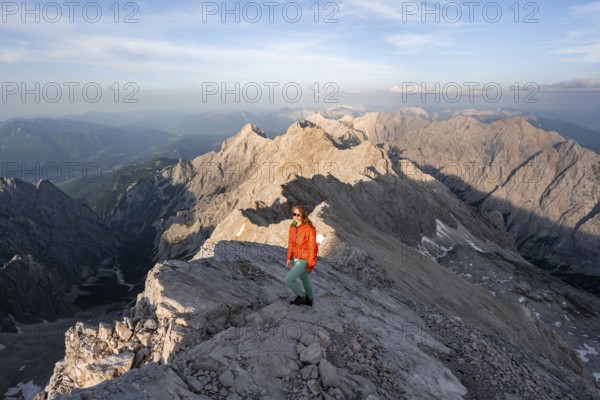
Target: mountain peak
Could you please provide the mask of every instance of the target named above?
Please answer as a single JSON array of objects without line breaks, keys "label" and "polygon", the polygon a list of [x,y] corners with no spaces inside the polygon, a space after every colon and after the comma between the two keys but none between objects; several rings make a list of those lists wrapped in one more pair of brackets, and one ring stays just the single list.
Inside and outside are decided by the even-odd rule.
[{"label": "mountain peak", "polygon": [[246,123],[236,137],[237,136],[257,135],[264,138],[267,138],[266,134],[258,127],[255,125],[251,123]]},{"label": "mountain peak", "polygon": [[236,147],[240,145],[245,149],[247,149],[249,143],[253,144],[258,145],[257,141],[261,141],[264,139],[268,139],[265,134],[260,128],[253,124],[247,122],[238,133],[224,141],[221,146],[221,151]]}]

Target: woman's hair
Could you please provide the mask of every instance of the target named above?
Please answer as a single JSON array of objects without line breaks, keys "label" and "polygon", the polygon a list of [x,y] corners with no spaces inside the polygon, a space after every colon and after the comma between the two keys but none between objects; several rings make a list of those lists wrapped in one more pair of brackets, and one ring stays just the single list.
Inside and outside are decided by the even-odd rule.
[{"label": "woman's hair", "polygon": [[301,219],[303,224],[306,224],[310,226],[314,226],[312,222],[308,217],[308,214],[305,208],[301,205],[295,205],[292,207],[292,211],[295,209],[299,210],[299,211],[301,215]]}]

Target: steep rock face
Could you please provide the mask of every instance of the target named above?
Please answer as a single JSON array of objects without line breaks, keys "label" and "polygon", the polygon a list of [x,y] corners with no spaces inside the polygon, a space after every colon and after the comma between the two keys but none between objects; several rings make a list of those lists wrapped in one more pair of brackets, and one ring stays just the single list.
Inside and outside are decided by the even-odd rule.
[{"label": "steep rock face", "polygon": [[[97,327],[80,324],[70,329],[66,336],[67,350],[65,360],[57,364],[54,375],[41,398],[59,399],[76,397],[108,399],[118,393],[121,398],[160,398],[168,393],[170,398],[310,398],[384,398],[462,399],[467,393],[485,393],[491,399],[502,399],[509,394],[531,398],[572,398],[574,387],[581,398],[592,399],[600,393],[570,370],[555,366],[531,350],[533,341],[517,340],[493,333],[484,325],[473,325],[407,298],[396,288],[382,286],[367,288],[364,282],[322,259],[312,278],[317,297],[312,309],[287,304],[290,293],[283,281],[286,270],[278,260],[285,258],[285,250],[275,246],[238,242],[234,253],[225,241],[215,247],[215,256],[190,262],[170,261],[157,264],[148,276],[146,287],[129,316],[111,325],[103,324]],[[572,351],[518,306],[500,302],[461,279],[466,295],[476,295],[483,305],[511,309],[516,322],[534,326],[539,334],[535,339],[542,348],[552,349],[554,362],[576,369],[580,368]],[[459,368],[470,372],[476,358],[473,383],[458,372]],[[373,262],[362,269],[381,269]],[[436,274],[447,274],[439,267]]]},{"label": "steep rock face", "polygon": [[[136,173],[129,176],[129,185],[121,192],[109,220],[110,226],[122,232],[129,232],[133,236],[149,236],[153,238],[156,259],[161,260],[176,258],[191,258],[205,240],[209,237],[217,223],[234,205],[233,201],[223,202],[223,193],[232,190],[246,177],[242,174],[252,166],[250,159],[231,160],[232,139],[223,142],[220,152],[210,152],[193,161],[180,160],[175,166],[163,168],[155,175],[138,178]],[[246,137],[245,143],[249,143],[247,137],[256,136],[268,141],[262,131],[254,125],[247,124],[237,136]],[[216,162],[217,154],[221,155],[231,162],[230,168],[224,172]],[[255,147],[244,149],[250,154],[261,153],[260,145],[250,144]],[[210,212],[196,212],[205,208],[210,208]],[[227,179],[220,179],[223,174]]]},{"label": "steep rock face", "polygon": [[[32,256],[16,255],[0,269],[0,282],[2,286],[0,292],[0,311],[2,330],[9,331],[14,331],[13,324],[14,320],[27,323],[39,322],[41,320],[53,320],[60,316],[65,315],[73,311],[72,304],[66,296],[66,290],[65,285],[55,268],[46,268],[34,260]],[[8,318],[8,314],[12,314],[12,318]]]},{"label": "steep rock face", "polygon": [[41,181],[35,186],[16,179],[0,178],[0,226],[3,263],[7,261],[15,254],[29,254],[43,264],[51,264],[59,268],[66,283],[80,282],[94,273],[103,259],[113,255],[115,250],[114,241],[106,225],[85,206],[73,200],[47,181]]},{"label": "steep rock face", "polygon": [[[350,129],[365,135],[374,143],[387,144],[389,150],[402,158],[411,160],[423,170],[444,183],[464,200],[486,211],[502,213],[506,230],[515,238],[521,254],[541,264],[587,274],[600,274],[597,266],[600,259],[600,206],[600,156],[553,132],[546,132],[534,127],[522,117],[501,120],[486,124],[469,117],[457,116],[448,120],[430,122],[418,116],[399,113],[373,113],[353,119],[327,124],[333,136],[343,135]],[[406,170],[406,174],[420,180],[420,171]],[[315,116],[308,119],[320,121],[323,117]]]},{"label": "steep rock face", "polygon": [[63,296],[66,289],[72,285],[81,283],[86,279],[97,274],[104,261],[114,256],[116,247],[109,228],[85,206],[71,199],[50,183],[42,181],[36,186],[14,179],[0,178],[0,264],[3,264],[0,275],[0,291],[4,299],[1,308],[2,314],[11,314],[19,320],[31,322],[43,319],[53,319],[70,309],[65,303]]}]

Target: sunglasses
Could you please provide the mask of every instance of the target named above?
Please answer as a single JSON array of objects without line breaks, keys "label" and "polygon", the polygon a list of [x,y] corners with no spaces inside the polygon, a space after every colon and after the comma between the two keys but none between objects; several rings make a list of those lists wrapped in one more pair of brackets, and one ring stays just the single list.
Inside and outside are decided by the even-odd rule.
[{"label": "sunglasses", "polygon": [[297,213],[293,213],[293,216],[301,216],[301,214]]}]

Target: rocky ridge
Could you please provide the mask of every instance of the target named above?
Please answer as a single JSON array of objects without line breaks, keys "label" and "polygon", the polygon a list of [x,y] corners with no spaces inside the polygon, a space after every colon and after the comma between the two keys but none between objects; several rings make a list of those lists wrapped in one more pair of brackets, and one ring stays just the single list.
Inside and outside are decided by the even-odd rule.
[{"label": "rocky ridge", "polygon": [[[149,273],[145,288],[130,315],[112,325],[91,327],[79,324],[68,332],[66,360],[58,364],[46,392],[49,398],[64,396],[107,398],[119,393],[135,398],[179,398],[319,398],[472,398],[485,391],[500,399],[511,395],[535,398],[569,398],[573,386],[590,399],[598,395],[590,371],[570,345],[521,304],[470,283],[439,266],[440,256],[450,256],[463,267],[478,255],[529,265],[517,254],[517,245],[502,227],[502,219],[463,204],[448,188],[414,164],[368,142],[349,145],[317,126],[309,122],[292,125],[286,134],[271,141],[250,124],[217,151],[164,171],[163,175],[186,188],[180,204],[187,204],[173,219],[160,221],[169,227],[161,237],[162,255],[197,252],[193,261],[163,261]],[[312,311],[288,305],[289,290],[283,283],[284,244],[291,202],[306,203],[320,235],[321,258],[313,282],[319,297]],[[210,239],[198,242],[201,233],[210,230]],[[161,384],[131,385],[136,380]],[[405,171],[419,172],[419,180]]]},{"label": "rocky ridge", "polygon": [[598,276],[600,224],[600,155],[586,149],[554,132],[548,132],[535,128],[523,117],[507,118],[487,124],[470,117],[459,115],[446,120],[430,120],[414,113],[400,111],[396,113],[369,113],[356,118],[345,118],[338,121],[327,119],[317,114],[307,118],[323,127],[333,136],[346,143],[349,136],[360,142],[366,136],[370,142],[384,146],[397,157],[410,160],[421,168],[404,172],[419,180],[421,171],[428,173],[445,184],[464,201],[488,212],[497,212],[503,217],[503,224],[515,240],[522,255],[545,267]]},{"label": "rocky ridge", "polygon": [[365,288],[363,282],[323,260],[313,280],[318,299],[312,309],[287,304],[289,293],[282,280],[286,270],[272,258],[285,257],[284,250],[254,243],[239,243],[240,251],[233,253],[218,245],[215,257],[190,262],[170,261],[159,263],[148,276],[146,287],[129,316],[113,324],[101,324],[95,327],[79,323],[67,332],[67,353],[64,361],[58,363],[45,395],[49,398],[120,398],[277,399],[343,399],[476,398],[483,392],[492,400],[510,397],[535,399],[595,398],[600,392],[571,370],[551,363],[545,358],[532,353],[523,337],[520,341],[501,337],[484,326],[471,325],[458,318],[406,298],[395,288]]}]

